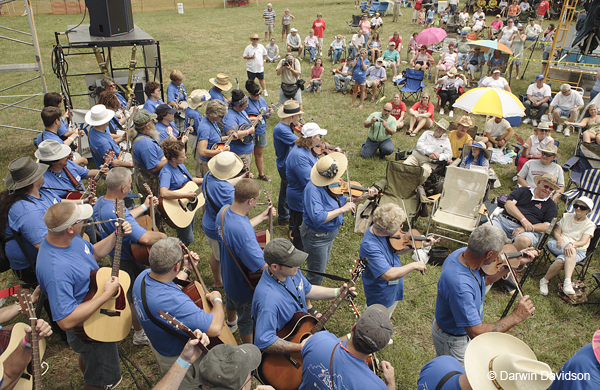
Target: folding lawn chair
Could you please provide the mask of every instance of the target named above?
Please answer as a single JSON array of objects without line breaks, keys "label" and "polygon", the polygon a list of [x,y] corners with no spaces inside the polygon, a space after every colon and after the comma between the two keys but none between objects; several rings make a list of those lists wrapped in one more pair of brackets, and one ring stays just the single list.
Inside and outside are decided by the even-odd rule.
[{"label": "folding lawn chair", "polygon": [[565,162],[561,166],[564,171],[570,171],[569,180],[565,188],[567,191],[573,183],[579,186],[581,182],[583,174],[587,171],[600,169],[600,144],[581,142],[575,152],[576,155]]},{"label": "folding lawn chair", "polygon": [[359,23],[361,19],[362,16],[360,15],[352,15],[352,19],[351,21],[347,21],[347,23],[349,27],[349,33],[351,34],[358,33]]},{"label": "folding lawn chair", "polygon": [[424,79],[424,71],[407,68],[406,73],[404,77],[394,82],[400,93],[403,101],[410,97],[416,101],[419,101],[425,86]]},{"label": "folding lawn chair", "polygon": [[379,11],[380,3],[381,2],[375,1],[374,0],[371,4],[371,6],[368,11],[368,15],[371,16],[372,16]]},{"label": "folding lawn chair", "polygon": [[382,19],[385,16],[389,7],[389,2],[387,1],[381,1],[379,5],[379,7],[378,11]]},{"label": "folding lawn chair", "polygon": [[375,184],[384,190],[379,203],[380,206],[387,203],[393,203],[398,205],[404,210],[406,205],[406,213],[408,218],[416,219],[421,206],[420,199],[416,192],[416,188],[420,185],[423,169],[422,167],[412,166],[404,164],[400,161],[388,161],[386,172],[386,177]]},{"label": "folding lawn chair", "polygon": [[583,172],[579,186],[567,191],[563,194],[566,198],[565,207],[565,212],[573,212],[573,201],[581,196],[587,196],[594,202],[595,207],[587,217],[596,225],[600,225],[600,169],[588,169]]}]

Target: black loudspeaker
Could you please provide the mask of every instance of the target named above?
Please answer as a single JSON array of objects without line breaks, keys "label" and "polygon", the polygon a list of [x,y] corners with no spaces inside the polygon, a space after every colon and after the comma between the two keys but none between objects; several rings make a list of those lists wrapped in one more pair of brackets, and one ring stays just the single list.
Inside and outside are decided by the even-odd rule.
[{"label": "black loudspeaker", "polygon": [[132,11],[131,0],[85,0],[86,6],[89,12],[90,24],[89,30],[91,36],[97,36],[108,37],[125,34],[133,31],[134,27]]}]

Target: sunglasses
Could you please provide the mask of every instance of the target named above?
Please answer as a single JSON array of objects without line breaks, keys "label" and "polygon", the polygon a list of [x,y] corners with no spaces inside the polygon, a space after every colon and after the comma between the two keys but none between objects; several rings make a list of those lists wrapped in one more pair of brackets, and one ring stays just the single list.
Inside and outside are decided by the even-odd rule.
[{"label": "sunglasses", "polygon": [[391,110],[383,109],[383,112],[386,112],[391,113],[393,111]]},{"label": "sunglasses", "polygon": [[428,100],[431,98],[427,97],[422,97],[422,100]]},{"label": "sunglasses", "polygon": [[538,131],[543,132],[550,132],[550,129],[538,129]]},{"label": "sunglasses", "polygon": [[542,152],[542,156],[547,157],[555,157],[556,155],[548,153]]},{"label": "sunglasses", "polygon": [[251,38],[251,40],[256,41],[260,40],[258,39],[260,38]]},{"label": "sunglasses", "polygon": [[579,204],[574,204],[573,207],[575,209],[579,209],[583,211],[591,210],[587,207]]}]

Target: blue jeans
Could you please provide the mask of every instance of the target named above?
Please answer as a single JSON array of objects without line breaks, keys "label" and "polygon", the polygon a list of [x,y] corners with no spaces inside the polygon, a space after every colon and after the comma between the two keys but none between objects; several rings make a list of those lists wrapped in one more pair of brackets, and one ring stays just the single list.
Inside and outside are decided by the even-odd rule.
[{"label": "blue jeans", "polygon": [[[333,242],[339,231],[339,228],[328,232],[317,232],[310,228],[304,223],[300,227],[300,232],[304,248],[304,252],[308,253],[307,264],[307,268],[314,271],[325,272],[331,251]],[[313,285],[321,285],[324,277],[307,272],[306,279]]]},{"label": "blue jeans", "polygon": [[467,56],[468,58],[468,53],[458,53],[458,64],[456,65],[463,67],[464,69],[465,65],[465,63]]},{"label": "blue jeans", "polygon": [[340,61],[343,50],[344,49],[335,49],[333,52],[332,58],[332,62]]},{"label": "blue jeans", "polygon": [[[344,77],[344,76],[340,74],[336,74],[334,77],[335,86],[337,91],[341,89],[345,90],[344,91],[348,90],[348,88],[352,79],[351,75]],[[343,81],[343,89],[341,85],[341,84]]]},{"label": "blue jeans", "polygon": [[[557,246],[557,240],[554,238],[550,238],[547,244],[548,248],[553,255],[557,256],[557,259],[561,259],[564,263],[566,257],[563,252],[564,248],[567,244],[565,242],[559,249]],[[584,260],[586,255],[586,251],[577,250],[576,257],[576,263],[579,263]]]},{"label": "blue jeans", "polygon": [[314,60],[314,59],[317,49],[316,47],[308,46],[306,46],[306,50],[308,51],[310,55],[309,61],[311,64]]},{"label": "blue jeans", "polygon": [[194,233],[195,217],[190,224],[187,227],[181,228],[176,229],[178,239],[180,240],[187,246],[194,242]]},{"label": "blue jeans", "polygon": [[464,366],[464,358],[467,347],[470,341],[469,337],[467,335],[461,336],[454,336],[445,332],[441,328],[437,329],[435,317],[434,317],[431,330],[433,342],[436,352],[436,356],[448,355],[455,358]]},{"label": "blue jeans", "polygon": [[456,11],[456,9],[457,5],[453,4],[451,4],[449,5],[450,9],[450,14],[455,15]]},{"label": "blue jeans", "polygon": [[290,216],[289,209],[287,205],[287,191],[288,181],[285,170],[279,170],[278,168],[278,172],[281,179],[280,186],[278,201],[278,222],[283,222],[289,220]]},{"label": "blue jeans", "polygon": [[368,47],[366,45],[369,39],[370,33],[366,33],[368,34],[363,34],[364,39],[364,43],[362,47],[364,48]]},{"label": "blue jeans", "polygon": [[379,148],[380,156],[382,158],[393,153],[394,151],[394,147],[391,138],[389,138],[382,142],[373,141],[369,138],[362,144],[361,151],[361,157],[366,158],[371,158]]},{"label": "blue jeans", "polygon": [[103,387],[109,385],[114,385],[120,380],[121,376],[120,364],[117,343],[113,342],[94,343],[94,344],[85,343],[76,336],[73,328],[66,331],[68,343],[75,352],[79,354],[85,367],[84,378],[85,383],[91,386]]},{"label": "blue jeans", "polygon": [[523,232],[514,237],[512,232],[517,228],[522,225],[506,218],[501,214],[498,216],[493,218],[491,222],[492,225],[499,228],[505,232],[506,236],[510,239],[514,241],[515,237],[524,236],[530,239],[531,243],[530,246],[535,246],[540,239],[541,233],[537,232]]},{"label": "blue jeans", "polygon": [[349,57],[347,58],[351,59],[355,58],[358,54],[358,52],[360,48],[358,49],[352,44],[350,45],[349,46]]},{"label": "blue jeans", "polygon": [[315,91],[315,93],[322,84],[322,81],[317,80],[313,80],[310,84],[308,88],[306,89],[308,93],[309,92]]}]

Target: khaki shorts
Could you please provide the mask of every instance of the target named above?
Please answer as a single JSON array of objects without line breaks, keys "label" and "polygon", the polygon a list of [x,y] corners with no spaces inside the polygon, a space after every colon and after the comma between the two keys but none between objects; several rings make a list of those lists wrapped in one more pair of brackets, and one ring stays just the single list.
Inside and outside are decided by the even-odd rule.
[{"label": "khaki shorts", "polygon": [[366,82],[366,86],[369,88],[371,88],[374,84],[377,85],[381,85],[381,81],[379,80],[367,80]]},{"label": "khaki shorts", "polygon": [[396,64],[396,62],[394,61],[385,60],[383,61],[383,65],[386,69],[387,68],[391,67],[392,64]]},{"label": "khaki shorts", "polygon": [[282,25],[282,34],[286,34],[286,35],[290,33],[291,28],[291,24],[287,24],[289,25]]},{"label": "khaki shorts", "polygon": [[217,240],[207,237],[206,237],[213,254],[217,261],[220,261],[220,257],[219,244]]},{"label": "khaki shorts", "polygon": [[198,157],[196,157],[195,162],[195,173],[196,177],[200,177],[203,178],[209,170],[208,167],[208,162],[202,160]]},{"label": "khaki shorts", "polygon": [[265,24],[265,32],[268,33],[272,33],[273,31],[273,24]]}]

